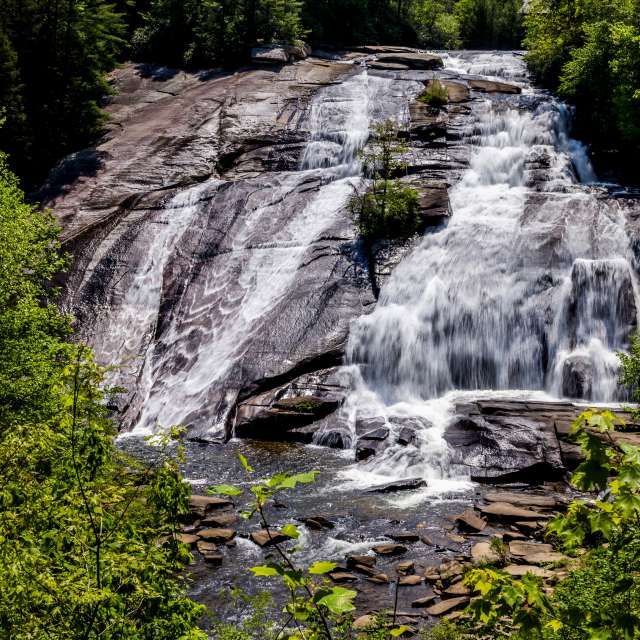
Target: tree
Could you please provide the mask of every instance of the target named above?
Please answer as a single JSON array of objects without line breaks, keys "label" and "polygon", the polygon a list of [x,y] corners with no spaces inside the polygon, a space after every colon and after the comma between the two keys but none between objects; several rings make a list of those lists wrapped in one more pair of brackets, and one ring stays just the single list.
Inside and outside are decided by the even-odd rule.
[{"label": "tree", "polygon": [[122,455],[114,446],[115,425],[109,416],[109,389],[103,389],[103,370],[94,363],[88,348],[70,342],[70,321],[54,305],[55,291],[48,284],[67,262],[59,252],[58,230],[49,214],[26,204],[15,176],[7,169],[5,156],[0,153],[0,640],[25,640],[33,638],[155,640],[160,638],[199,639],[206,637],[196,628],[203,609],[184,595],[184,581],[177,576],[189,554],[177,538],[178,519],[188,508],[189,487],[179,477],[176,458],[162,452],[156,465],[147,467]]},{"label": "tree", "polygon": [[623,167],[628,160],[635,156],[640,140],[640,8],[635,0],[532,0],[525,20],[527,56],[529,66],[537,79],[577,106],[577,134],[593,144],[596,160],[606,156],[608,161]]},{"label": "tree", "polygon": [[402,184],[396,175],[405,168],[404,163],[396,157],[405,151],[405,147],[400,143],[394,123],[389,121],[376,127],[373,144],[370,151],[364,155],[364,169],[371,182],[364,192],[357,191],[350,200],[349,207],[357,228],[361,235],[368,241],[380,238],[406,237],[415,233],[419,227],[418,196],[416,190]]},{"label": "tree", "polygon": [[[94,141],[104,122],[104,115],[100,108],[101,102],[110,89],[104,74],[113,68],[124,45],[125,26],[122,15],[116,12],[114,5],[104,0],[69,0],[54,2],[46,0],[3,0],[0,21],[0,47],[13,50],[17,63],[15,77],[10,83],[14,90],[20,88],[21,101],[8,98],[6,88],[0,96],[8,123],[23,119],[24,124],[18,132],[13,127],[0,129],[0,147],[9,153],[11,165],[21,176],[28,189],[37,187],[55,163],[67,154],[84,147]],[[28,131],[28,144],[25,144],[25,131]]]},{"label": "tree", "polygon": [[465,46],[475,48],[512,48],[520,46],[521,34],[521,22],[522,0],[458,0],[455,6],[455,14],[460,25],[460,33]]}]

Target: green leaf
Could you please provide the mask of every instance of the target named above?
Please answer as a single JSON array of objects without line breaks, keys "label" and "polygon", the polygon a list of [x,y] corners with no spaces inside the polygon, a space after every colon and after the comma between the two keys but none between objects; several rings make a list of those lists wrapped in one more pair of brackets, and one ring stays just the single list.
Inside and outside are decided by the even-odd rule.
[{"label": "green leaf", "polygon": [[314,575],[323,575],[329,573],[337,568],[337,564],[332,562],[324,562],[320,561],[322,562],[317,562],[310,566],[307,573]]},{"label": "green leaf", "polygon": [[252,473],[255,471],[254,470],[249,464],[246,457],[241,453],[238,453],[238,457],[240,462],[247,473]]},{"label": "green leaf", "polygon": [[555,632],[557,632],[561,630],[564,626],[564,624],[559,620],[554,620],[556,619],[549,621],[545,626]]},{"label": "green leaf", "polygon": [[355,610],[355,607],[352,602],[355,598],[357,594],[355,591],[346,589],[341,587],[335,587],[330,590],[329,594],[325,596],[318,601],[318,605],[326,606],[333,614],[340,615]]},{"label": "green leaf", "polygon": [[393,637],[398,637],[402,636],[405,632],[411,631],[413,630],[409,627],[404,625],[397,627],[390,630],[390,635]]},{"label": "green leaf", "polygon": [[253,517],[253,516],[256,512],[256,510],[255,509],[250,511],[246,510],[240,511],[240,513],[239,514],[241,518],[248,520]]},{"label": "green leaf", "polygon": [[310,471],[312,472],[303,473],[289,476],[281,481],[276,487],[278,490],[288,488],[295,488],[299,484],[309,484],[315,482],[316,478],[320,471]]},{"label": "green leaf", "polygon": [[243,490],[233,486],[229,485],[217,485],[209,488],[208,493],[210,494],[225,495],[232,496],[241,495],[243,492]]},{"label": "green leaf", "polygon": [[254,573],[255,576],[266,577],[271,577],[278,576],[279,574],[278,568],[272,565],[263,565],[261,566],[251,567],[249,570]]},{"label": "green leaf", "polygon": [[291,538],[297,539],[299,537],[300,533],[298,529],[295,525],[291,524],[286,524],[281,528],[281,532],[285,535]]}]

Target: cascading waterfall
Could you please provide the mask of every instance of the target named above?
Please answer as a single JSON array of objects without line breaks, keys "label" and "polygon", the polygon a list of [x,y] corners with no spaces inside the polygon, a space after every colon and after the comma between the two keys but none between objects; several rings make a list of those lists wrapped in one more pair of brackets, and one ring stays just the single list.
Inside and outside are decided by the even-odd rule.
[{"label": "cascading waterfall", "polygon": [[376,310],[353,324],[347,357],[357,383],[346,408],[353,421],[358,416],[382,416],[392,430],[412,416],[422,427],[413,446],[392,446],[372,461],[347,471],[345,476],[357,484],[418,475],[429,479],[436,490],[456,486],[441,479],[452,476],[446,468],[446,444],[442,438],[454,401],[466,392],[476,397],[494,393],[522,398],[545,394],[608,401],[617,399],[617,351],[624,348],[636,321],[636,297],[629,243],[622,214],[612,205],[604,205],[593,190],[582,184],[596,181],[585,148],[568,136],[569,115],[565,106],[529,86],[523,61],[514,54],[479,54],[472,63],[449,55],[444,62],[457,72],[479,74],[522,84],[522,95],[478,100],[473,105],[474,122],[465,134],[472,150],[469,167],[449,193],[453,215],[447,227],[427,235],[396,269],[382,290]]},{"label": "cascading waterfall", "polygon": [[[222,268],[207,272],[202,294],[196,299],[183,299],[181,315],[145,355],[142,384],[137,385],[145,396],[135,405],[141,407],[140,414],[132,417],[136,434],[153,430],[157,425],[202,423],[200,415],[203,407],[217,406],[209,434],[223,431],[228,413],[235,404],[237,388],[226,386],[233,367],[242,357],[255,332],[263,331],[261,320],[286,294],[309,247],[341,214],[361,170],[358,154],[368,140],[371,120],[406,110],[406,97],[395,90],[392,79],[370,76],[363,69],[341,83],[327,87],[313,101],[308,120],[310,139],[304,152],[299,171],[270,174],[268,184],[260,183],[242,208],[244,210]],[[234,200],[234,183],[224,185],[226,201]],[[301,194],[315,188],[315,193],[300,207]],[[197,329],[197,352],[190,348],[194,325]],[[407,90],[418,91],[419,83],[405,83]],[[190,209],[182,214],[182,218],[195,215]],[[275,226],[278,220],[286,221],[282,226]]]}]

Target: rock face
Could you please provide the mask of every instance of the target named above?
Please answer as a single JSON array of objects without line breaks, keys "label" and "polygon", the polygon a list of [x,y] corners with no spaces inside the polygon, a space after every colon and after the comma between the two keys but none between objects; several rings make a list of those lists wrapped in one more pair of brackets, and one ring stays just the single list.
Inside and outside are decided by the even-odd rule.
[{"label": "rock face", "polygon": [[378,62],[385,64],[393,64],[402,65],[407,69],[430,70],[442,68],[444,66],[442,60],[439,56],[425,53],[395,52],[397,53],[382,53],[377,56]]}]

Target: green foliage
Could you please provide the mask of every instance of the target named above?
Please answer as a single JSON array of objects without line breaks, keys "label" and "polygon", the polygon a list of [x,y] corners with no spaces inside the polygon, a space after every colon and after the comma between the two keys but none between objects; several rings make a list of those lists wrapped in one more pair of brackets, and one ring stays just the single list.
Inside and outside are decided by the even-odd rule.
[{"label": "green foliage", "polygon": [[573,102],[577,107],[578,132],[594,143],[597,151],[620,149],[625,152],[636,149],[640,141],[640,8],[635,0],[532,0],[525,22],[527,55],[529,64],[536,77],[552,89]]},{"label": "green foliage", "polygon": [[71,0],[61,3],[44,0],[4,0],[0,16],[0,108],[5,110],[8,125],[0,130],[0,147],[10,154],[11,164],[29,188],[37,186],[56,162],[64,156],[89,144],[101,130],[105,118],[99,104],[111,89],[103,73],[111,70],[124,46],[125,25],[122,17],[108,0]]},{"label": "green foliage", "polygon": [[151,61],[162,61],[175,65],[201,66],[213,64],[238,64],[246,59],[250,48],[259,43],[269,43],[281,41],[294,41],[306,35],[301,21],[302,1],[297,0],[152,0],[149,12],[145,14],[145,23],[134,35],[135,52],[138,56]]},{"label": "green foliage", "polygon": [[518,48],[522,37],[521,28],[522,0],[458,0],[455,6],[455,15],[459,23],[461,36],[465,46],[473,48]]},{"label": "green foliage", "polygon": [[423,0],[412,4],[410,16],[410,21],[415,31],[419,44],[424,47],[442,49],[452,49],[461,46],[459,22],[453,12],[454,3],[440,0]]},{"label": "green foliage", "polygon": [[254,596],[250,596],[237,590],[232,590],[230,595],[234,610],[241,612],[242,621],[238,626],[215,618],[211,629],[213,636],[216,640],[253,640],[258,638],[262,640],[278,640],[278,633],[274,624],[268,622],[271,611],[272,599],[271,595],[265,592]]},{"label": "green foliage", "polygon": [[437,108],[444,106],[448,103],[449,97],[447,88],[437,79],[429,82],[429,84],[423,93],[418,96],[418,100],[432,107]]},{"label": "green foliage", "polygon": [[365,174],[371,178],[371,186],[364,192],[356,191],[349,201],[349,209],[360,234],[368,241],[378,238],[408,237],[418,230],[420,222],[418,206],[418,195],[415,190],[402,184],[396,175],[405,168],[404,163],[396,157],[406,151],[406,147],[399,140],[394,124],[389,121],[377,127],[370,151],[364,155]]},{"label": "green foliage", "polygon": [[179,477],[176,458],[162,452],[157,466],[149,469],[121,455],[114,446],[115,427],[107,410],[110,389],[103,390],[103,372],[86,348],[69,343],[69,319],[60,314],[52,300],[55,292],[46,285],[67,261],[58,252],[57,230],[50,215],[25,204],[17,183],[0,155],[0,415],[2,423],[0,431],[0,639],[52,638],[57,640],[106,638],[153,640],[160,638],[202,639],[195,625],[203,610],[184,595],[183,581],[175,576],[189,556],[185,547],[176,541],[178,517],[186,511],[189,488]]}]

